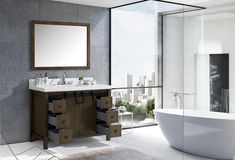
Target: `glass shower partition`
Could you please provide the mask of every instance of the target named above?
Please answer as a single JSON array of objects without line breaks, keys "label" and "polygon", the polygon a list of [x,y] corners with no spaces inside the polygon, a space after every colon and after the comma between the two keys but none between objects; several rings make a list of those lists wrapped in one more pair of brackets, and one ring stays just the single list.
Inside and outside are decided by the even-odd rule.
[{"label": "glass shower partition", "polygon": [[[154,149],[158,149],[169,154],[153,155],[165,160],[172,160],[172,158],[178,160],[184,159],[184,146],[185,136],[184,109],[186,104],[192,108],[194,107],[194,100],[195,96],[194,85],[194,77],[189,77],[193,82],[186,80],[185,76],[189,70],[185,66],[185,41],[186,37],[185,24],[185,13],[189,14],[204,8],[169,2],[151,1],[145,1],[111,9],[111,83],[114,88],[112,94],[114,101],[114,106],[118,108],[120,112],[125,112],[133,113],[134,121],[134,127],[141,126],[145,126],[151,124],[159,124],[158,135],[163,143],[168,143],[170,147],[165,150],[160,147]],[[132,126],[131,120],[127,118],[123,125],[128,127]],[[191,39],[187,39],[188,43],[193,43]],[[186,62],[191,64],[191,61]]]},{"label": "glass shower partition", "polygon": [[[231,6],[220,6],[216,8],[198,11],[184,14],[184,35],[183,76],[183,85],[185,93],[192,93],[192,96],[184,95],[184,151],[204,157],[215,159],[234,159],[235,155],[235,144],[230,141],[235,138],[235,122],[235,117],[233,103],[233,75],[231,71],[232,65],[235,63],[230,63],[232,60],[234,45],[230,43],[233,39],[234,23],[230,23],[234,21],[234,6],[230,5]],[[185,157],[190,157],[190,155],[186,155]]]},{"label": "glass shower partition", "polygon": [[[118,108],[123,119],[123,128],[142,126],[155,124],[153,111],[156,105],[161,105],[161,91],[162,85],[160,79],[161,72],[159,67],[160,55],[158,51],[158,46],[160,44],[158,35],[161,35],[159,28],[161,19],[155,11],[155,1],[148,1],[111,9],[111,82],[113,89],[112,95],[114,100],[113,105]],[[124,114],[122,112],[128,113],[128,115]],[[132,115],[133,119],[130,119]]]},{"label": "glass shower partition", "polygon": [[[159,115],[159,124],[162,131],[168,142],[172,147],[182,151],[183,152],[171,152],[174,153],[172,156],[177,156],[176,160],[177,159],[187,159],[188,155],[184,153],[185,141],[185,125],[184,121],[185,117],[185,110],[186,108],[185,103],[193,99],[194,92],[189,88],[186,89],[185,76],[185,30],[184,26],[185,20],[185,13],[189,13],[199,9],[197,8],[185,6],[181,6],[181,8],[174,12],[168,13],[163,14],[163,77],[163,110]],[[187,84],[189,86],[191,85]]]}]

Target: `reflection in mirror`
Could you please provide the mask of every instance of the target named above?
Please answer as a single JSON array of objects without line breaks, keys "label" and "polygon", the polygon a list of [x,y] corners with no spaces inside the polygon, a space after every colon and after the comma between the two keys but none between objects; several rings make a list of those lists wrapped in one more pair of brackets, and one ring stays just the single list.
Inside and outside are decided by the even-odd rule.
[{"label": "reflection in mirror", "polygon": [[78,68],[89,69],[89,50],[90,45],[89,32],[89,24],[71,23],[65,22],[58,22],[32,21],[32,55],[33,69],[65,69]]}]

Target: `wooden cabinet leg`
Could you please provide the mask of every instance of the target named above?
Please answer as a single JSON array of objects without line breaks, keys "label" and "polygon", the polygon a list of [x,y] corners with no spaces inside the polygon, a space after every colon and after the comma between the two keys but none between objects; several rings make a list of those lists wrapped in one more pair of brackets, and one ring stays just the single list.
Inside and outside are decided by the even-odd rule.
[{"label": "wooden cabinet leg", "polygon": [[43,141],[43,147],[44,149],[48,149],[48,138],[44,138]]},{"label": "wooden cabinet leg", "polygon": [[30,131],[29,140],[31,142],[33,142],[33,137],[31,136],[33,136],[31,132]]},{"label": "wooden cabinet leg", "polygon": [[106,135],[106,141],[110,141],[111,140],[110,136]]},{"label": "wooden cabinet leg", "polygon": [[33,110],[32,112],[33,108],[33,98],[32,91],[30,91],[30,97],[29,95],[30,103],[30,113],[29,111],[30,115],[29,114],[30,119],[29,132],[29,141],[32,142],[33,142],[33,136],[32,138],[33,134],[32,136],[32,130],[33,126],[32,128],[33,122]]},{"label": "wooden cabinet leg", "polygon": [[46,103],[44,105],[45,109],[44,107],[45,110],[44,111],[45,119],[44,128],[45,126],[44,130],[45,128],[44,132],[43,145],[44,150],[45,149],[48,149],[48,105],[49,95],[47,94],[43,95],[45,96],[44,99],[45,99],[44,103]]}]

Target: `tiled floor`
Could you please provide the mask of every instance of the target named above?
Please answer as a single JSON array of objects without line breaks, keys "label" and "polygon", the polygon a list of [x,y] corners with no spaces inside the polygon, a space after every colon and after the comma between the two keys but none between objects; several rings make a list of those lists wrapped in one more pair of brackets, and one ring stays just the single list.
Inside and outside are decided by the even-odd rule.
[{"label": "tiled floor", "polygon": [[[113,147],[125,147],[136,150],[138,151],[163,160],[210,160],[201,157],[197,157],[192,155],[184,154],[181,152],[170,147],[167,142],[158,126],[154,126],[152,127],[147,127],[135,129],[133,131],[127,130],[123,131],[123,136],[120,138],[115,138],[110,141],[105,141],[105,136],[99,136],[90,138],[86,138],[76,139],[73,143],[59,146],[52,142],[49,145],[50,148],[48,150],[44,150],[38,147],[42,147],[42,141],[37,141],[32,143],[28,142],[15,144],[11,144],[10,147],[19,160],[32,160],[36,158],[36,160],[44,160],[49,159],[54,160],[58,160],[58,158],[51,156],[53,155],[58,157],[62,159],[67,156],[70,155],[81,153],[88,151],[96,150],[105,149]],[[0,160],[16,160],[13,155],[7,146],[2,145],[0,149]]]}]

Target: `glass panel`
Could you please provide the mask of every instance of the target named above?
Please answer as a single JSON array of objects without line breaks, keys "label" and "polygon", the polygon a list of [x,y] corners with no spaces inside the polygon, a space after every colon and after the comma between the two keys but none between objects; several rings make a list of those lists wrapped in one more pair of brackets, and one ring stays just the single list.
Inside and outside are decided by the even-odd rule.
[{"label": "glass panel", "polygon": [[[179,150],[183,150],[184,144],[184,110],[183,98],[184,92],[184,81],[183,77],[184,71],[183,73],[184,62],[183,64],[184,58],[184,33],[184,27],[183,29],[184,21],[184,13],[173,14],[167,15],[163,17],[163,110],[159,114],[159,118],[160,122],[159,123],[163,133],[165,135],[168,142],[172,147],[179,149],[177,150],[173,149],[173,155],[177,160],[184,159],[184,153]],[[183,8],[180,9],[183,10]]]},{"label": "glass panel", "polygon": [[175,14],[177,15],[172,15],[164,16],[163,21],[163,27],[164,25],[163,34],[163,87],[163,96],[164,108],[183,109],[182,102],[182,96],[180,95],[183,91],[183,37],[183,15],[181,14]]},{"label": "glass panel", "polygon": [[155,25],[156,21],[153,8],[147,3],[141,3],[139,4],[133,5],[119,8],[112,10],[112,85],[114,88],[127,87],[138,87],[153,86],[157,85],[155,81],[156,77],[156,45],[155,47],[156,30]]},{"label": "glass panel", "polygon": [[[118,100],[113,104],[117,107],[125,106],[128,112],[132,112],[134,117],[134,126],[140,126],[154,123],[153,109],[161,107],[161,91],[155,91],[161,84],[161,67],[158,65],[161,58],[161,52],[159,52],[159,46],[161,46],[158,35],[161,35],[160,27],[161,25],[161,19],[155,10],[155,4],[152,0],[147,2],[141,3],[118,8],[112,10],[112,41],[112,56],[111,65],[112,63],[111,79],[111,83],[115,90],[113,90],[113,97]],[[130,127],[131,124],[127,122],[123,127]],[[157,102],[155,106],[155,101]]]},{"label": "glass panel", "polygon": [[[233,75],[231,71],[234,63],[232,61],[234,46],[232,43],[234,38],[234,16],[232,10],[228,11],[228,7],[223,6],[217,9],[193,12],[189,13],[185,13],[184,24],[184,92],[193,93],[190,95],[184,95],[184,102],[185,113],[184,122],[184,150],[189,153],[203,157],[206,157],[212,159],[234,159],[235,153],[235,144],[231,143],[231,140],[235,138],[234,129],[234,123],[235,117],[233,103]],[[186,157],[192,157],[190,154]]]},{"label": "glass panel", "polygon": [[[200,9],[201,8],[186,7],[172,3],[168,3],[153,1],[149,1],[118,8],[112,9],[112,23],[111,48],[112,55],[111,61],[112,65],[111,78],[112,86],[116,88],[112,93],[114,100],[114,106],[115,106],[133,113],[134,119],[134,125],[137,126],[150,122],[154,122],[152,117],[154,114],[155,122],[158,122],[156,138],[162,144],[156,149],[160,151],[157,154],[159,159],[170,160],[174,159],[179,160],[184,159],[184,152],[179,151],[184,149],[184,106],[186,102],[185,95],[193,97],[194,90],[185,90],[185,76],[184,41],[185,37],[184,22],[184,12],[188,12]],[[124,127],[131,127],[132,121],[127,117],[122,119],[122,123]],[[153,87],[158,87],[153,93]],[[191,98],[188,103],[193,99],[193,103],[195,98]],[[196,156],[191,156],[196,159]],[[186,157],[190,157],[188,154]]]},{"label": "glass panel", "polygon": [[147,125],[155,123],[154,118],[154,111],[155,105],[156,93],[161,89],[155,88],[137,88],[135,89],[121,89],[113,90],[112,93],[113,100],[113,104],[119,111],[119,118],[120,122],[123,126],[123,128],[127,128],[139,126]]},{"label": "glass panel", "polygon": [[[113,88],[134,87],[159,86],[163,83],[159,80],[162,73],[161,67],[162,43],[162,34],[161,30],[162,24],[162,15],[166,15],[180,13],[184,12],[184,6],[176,4],[152,1],[148,1],[140,3],[117,8],[111,10],[111,24],[112,28],[111,33],[111,50],[112,54],[111,59],[111,80]],[[196,9],[191,7],[186,7],[185,9],[187,12]],[[177,43],[181,43],[181,41],[177,41]],[[178,47],[178,44],[174,45]],[[178,26],[183,28],[183,26]]]}]

